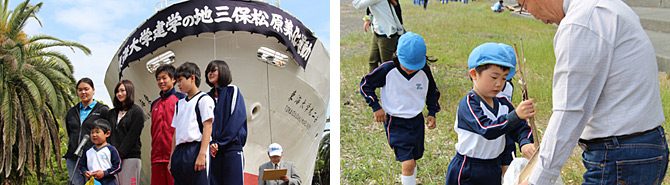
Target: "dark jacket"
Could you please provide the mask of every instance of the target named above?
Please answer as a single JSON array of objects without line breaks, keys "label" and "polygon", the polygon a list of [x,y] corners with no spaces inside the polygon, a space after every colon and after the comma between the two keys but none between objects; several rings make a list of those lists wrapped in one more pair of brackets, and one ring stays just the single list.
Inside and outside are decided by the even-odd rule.
[{"label": "dark jacket", "polygon": [[[78,157],[73,154],[84,135],[90,134],[91,127],[94,121],[98,119],[103,119],[107,117],[109,109],[109,107],[99,102],[94,106],[91,112],[88,116],[83,123],[80,123],[80,102],[68,110],[65,119],[65,123],[66,131],[68,135],[68,144],[67,151],[62,158],[71,159],[75,159]],[[93,144],[89,141],[81,148],[84,150],[90,148]]]},{"label": "dark jacket", "polygon": [[208,94],[214,98],[214,91],[218,91],[218,96],[215,103],[213,124],[212,131],[212,139],[211,143],[218,143],[220,150],[227,151],[241,151],[246,142],[247,132],[247,128],[246,109],[244,99],[238,88],[234,85],[230,85],[223,88],[218,87],[211,90]]},{"label": "dark jacket", "polygon": [[140,137],[142,130],[144,126],[145,119],[145,115],[142,109],[137,105],[133,104],[124,117],[117,123],[118,117],[118,113],[120,109],[115,108],[109,111],[109,117],[108,121],[113,125],[110,143],[117,148],[121,159],[134,158],[140,158],[141,152],[141,144]]}]

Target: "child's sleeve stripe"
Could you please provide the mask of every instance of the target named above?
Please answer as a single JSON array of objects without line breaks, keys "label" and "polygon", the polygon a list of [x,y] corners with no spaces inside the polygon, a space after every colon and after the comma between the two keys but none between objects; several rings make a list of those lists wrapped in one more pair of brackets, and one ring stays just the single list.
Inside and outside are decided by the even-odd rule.
[{"label": "child's sleeve stripe", "polygon": [[367,82],[367,79],[365,78],[363,78],[363,82],[359,87],[360,91],[364,96],[365,97],[367,98],[365,99],[370,99],[371,102],[373,102],[376,100],[371,96],[367,95],[363,89],[363,86],[365,86]]},{"label": "child's sleeve stripe", "polygon": [[[119,156],[118,150],[114,149],[113,150],[113,151],[116,155],[119,161],[119,163],[116,169],[112,170],[109,174],[114,174],[118,173],[121,169],[122,163],[122,159],[120,159],[120,154]],[[112,158],[111,160],[113,160]]]}]

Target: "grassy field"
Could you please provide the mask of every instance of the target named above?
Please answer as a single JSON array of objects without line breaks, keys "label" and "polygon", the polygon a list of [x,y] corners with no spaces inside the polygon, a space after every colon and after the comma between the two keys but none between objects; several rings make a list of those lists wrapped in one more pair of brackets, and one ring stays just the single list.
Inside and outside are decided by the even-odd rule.
[{"label": "grassy field", "polygon": [[[536,20],[512,15],[507,12],[500,14],[491,13],[488,2],[476,2],[465,5],[461,3],[439,4],[433,1],[425,11],[408,0],[402,0],[404,22],[407,30],[423,35],[426,40],[429,55],[439,58],[438,62],[430,64],[437,84],[442,94],[440,98],[441,112],[437,114],[438,128],[426,132],[426,149],[423,158],[418,161],[419,168],[418,179],[422,184],[444,184],[445,173],[449,162],[455,153],[454,148],[457,138],[453,128],[457,103],[472,86],[467,74],[467,58],[471,50],[478,45],[485,42],[500,42],[510,44],[518,44],[522,38],[527,62],[529,95],[536,100],[538,113],[536,119],[541,132],[545,127],[551,113],[551,88],[553,68],[555,61],[552,44],[556,26],[544,24]],[[358,92],[358,85],[362,76],[366,75],[368,68],[367,61],[371,34],[362,32],[362,26],[343,27],[343,29],[359,29],[357,30],[342,30],[341,47],[341,162],[341,184],[399,184],[400,163],[395,162],[392,150],[388,146],[382,125],[373,122],[371,110]],[[581,163],[581,149],[575,148],[573,154],[562,170],[562,178],[566,184],[581,184],[584,169]],[[660,74],[663,104],[666,120],[670,120],[670,75]],[[350,25],[362,25],[361,13],[345,21],[356,21]],[[516,90],[514,95],[515,105],[520,101],[520,90]],[[666,177],[664,184],[670,184],[670,177]],[[664,128],[669,129],[670,123],[666,122]],[[343,23],[348,15],[343,14]]]}]

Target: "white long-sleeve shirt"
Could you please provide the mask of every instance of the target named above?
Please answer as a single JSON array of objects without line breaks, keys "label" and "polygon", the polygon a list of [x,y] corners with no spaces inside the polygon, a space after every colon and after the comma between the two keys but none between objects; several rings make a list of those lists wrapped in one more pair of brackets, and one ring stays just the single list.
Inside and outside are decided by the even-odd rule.
[{"label": "white long-sleeve shirt", "polygon": [[399,34],[399,35],[404,33],[404,29],[393,7],[389,4],[387,0],[353,0],[352,4],[354,8],[359,9],[365,8],[369,8],[372,15],[372,29],[376,34],[390,36],[394,34]]},{"label": "white long-sleeve shirt", "polygon": [[640,24],[639,18],[623,1],[601,0],[565,0],[564,4],[565,18],[561,21],[554,39],[554,46],[556,58],[553,81],[553,111],[541,143],[539,154],[539,162],[528,180],[532,184],[554,184],[564,163],[570,155],[579,138],[590,139],[624,135],[650,130],[662,124],[664,120],[661,103],[657,65],[653,46]]}]

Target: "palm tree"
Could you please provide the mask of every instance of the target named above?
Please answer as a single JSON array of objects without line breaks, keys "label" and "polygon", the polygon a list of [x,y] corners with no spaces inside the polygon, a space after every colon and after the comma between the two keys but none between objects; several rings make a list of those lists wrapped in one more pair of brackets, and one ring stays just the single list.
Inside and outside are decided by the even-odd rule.
[{"label": "palm tree", "polygon": [[8,9],[8,0],[2,0],[0,7],[0,169],[0,179],[4,179],[5,184],[12,184],[19,183],[25,180],[27,170],[40,174],[44,174],[46,169],[54,169],[54,162],[61,169],[60,155],[61,156],[59,129],[68,108],[76,102],[73,73],[73,67],[68,57],[52,49],[56,47],[68,47],[73,50],[78,49],[89,55],[91,51],[83,45],[44,35],[29,36],[23,30],[28,20],[32,18],[41,24],[35,15],[41,7],[42,3],[31,5],[28,0],[19,4],[12,10]]}]

